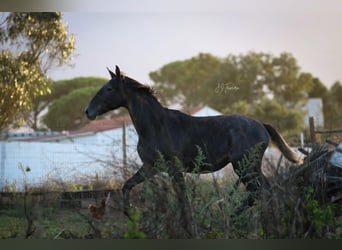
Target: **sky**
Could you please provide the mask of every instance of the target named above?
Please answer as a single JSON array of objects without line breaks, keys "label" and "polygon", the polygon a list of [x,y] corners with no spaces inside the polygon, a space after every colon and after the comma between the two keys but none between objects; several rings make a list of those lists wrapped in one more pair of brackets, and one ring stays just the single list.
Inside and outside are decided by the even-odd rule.
[{"label": "sky", "polygon": [[69,31],[76,35],[76,49],[72,67],[55,68],[48,74],[53,80],[68,79],[80,76],[92,76],[109,77],[106,67],[114,69],[116,64],[129,76],[145,84],[152,84],[148,74],[173,61],[187,59],[202,53],[210,53],[221,58],[225,57],[229,54],[244,54],[252,51],[270,53],[274,55],[278,55],[283,52],[289,52],[295,57],[303,72],[309,72],[320,79],[328,87],[338,80],[342,82],[342,0],[289,0],[285,1],[271,0],[220,0],[202,1],[188,0],[158,1],[154,0],[138,1],[129,0],[123,1],[99,1],[97,5],[93,3],[70,12],[63,12],[63,21],[68,25]]}]

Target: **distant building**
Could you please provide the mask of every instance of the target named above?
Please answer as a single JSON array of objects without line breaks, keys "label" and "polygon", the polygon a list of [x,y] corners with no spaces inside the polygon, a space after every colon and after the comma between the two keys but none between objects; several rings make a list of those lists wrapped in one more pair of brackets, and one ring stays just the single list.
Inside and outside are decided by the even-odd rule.
[{"label": "distant building", "polygon": [[309,126],[309,117],[313,117],[314,118],[315,126],[318,127],[324,127],[323,105],[323,102],[321,98],[309,98],[306,107],[307,114],[304,121],[305,126]]},{"label": "distant building", "polygon": [[212,116],[221,115],[223,114],[207,106],[204,106],[204,107],[195,112],[192,113],[192,116],[198,117],[207,116]]}]

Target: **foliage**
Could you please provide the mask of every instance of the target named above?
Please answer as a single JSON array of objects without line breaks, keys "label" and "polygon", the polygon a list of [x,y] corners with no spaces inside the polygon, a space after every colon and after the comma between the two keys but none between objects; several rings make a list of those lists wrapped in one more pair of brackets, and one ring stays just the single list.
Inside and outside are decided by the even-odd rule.
[{"label": "foliage", "polygon": [[145,234],[141,231],[139,229],[139,221],[141,216],[141,212],[137,211],[134,211],[130,214],[131,218],[128,222],[128,226],[127,230],[124,235],[124,238],[127,239],[143,239],[145,238]]},{"label": "foliage", "polygon": [[161,99],[164,104],[170,104],[180,100],[185,107],[195,106],[202,103],[202,100],[198,98],[207,92],[207,90],[203,84],[204,80],[208,78],[216,69],[220,64],[220,60],[210,54],[205,54],[201,53],[197,56],[183,61],[177,61],[167,64],[157,71],[150,73],[150,78],[154,81]]},{"label": "foliage", "polygon": [[[42,96],[40,96],[34,99],[32,107],[29,111],[24,113],[25,117],[25,121],[28,126],[35,130],[43,128],[38,126],[39,117],[44,110],[55,101],[61,97],[69,94],[74,90],[81,88],[89,87],[93,86],[94,87],[98,87],[102,86],[106,79],[95,77],[78,77],[69,80],[49,81],[49,88],[51,91],[50,93]],[[70,119],[74,119],[74,117],[70,117]]]},{"label": "foliage", "polygon": [[247,176],[248,178],[248,175],[254,176],[255,174],[254,163],[260,161],[260,153],[263,147],[264,143],[262,142],[261,142],[257,144],[245,154],[243,156],[239,162],[238,163],[238,168],[236,169],[238,176]]},{"label": "foliage", "polygon": [[19,217],[14,217],[6,215],[2,215],[0,218],[1,221],[0,226],[0,239],[19,238],[23,237],[20,234],[21,229],[25,227],[25,222]]},{"label": "foliage", "polygon": [[[264,78],[263,73],[263,53],[259,54],[252,52],[245,55],[229,55],[223,59],[219,68],[215,71],[213,71],[209,78],[203,79],[207,92],[205,100],[209,105],[219,110],[222,110],[239,101],[243,101],[249,104],[252,104],[260,98],[264,94],[263,91]],[[223,85],[225,89],[221,89]]]},{"label": "foliage", "polygon": [[2,21],[0,25],[0,43],[2,46],[0,53],[0,75],[1,93],[0,110],[1,114],[0,125],[1,130],[12,124],[15,126],[23,122],[23,112],[31,108],[33,100],[38,97],[50,93],[47,75],[48,70],[55,66],[61,66],[64,64],[69,63],[72,53],[75,48],[75,42],[73,34],[69,34],[66,26],[62,21],[62,14],[57,12],[55,13],[27,13],[22,12],[16,13],[2,14]]},{"label": "foliage", "polygon": [[281,131],[287,130],[288,131],[294,131],[296,132],[301,131],[302,128],[304,112],[298,109],[293,108],[289,108],[273,99],[273,100],[267,98],[263,98],[254,108],[251,116],[256,118],[261,121],[265,123],[269,123],[273,125]]},{"label": "foliage", "polygon": [[328,96],[328,90],[326,86],[321,82],[319,78],[313,78],[312,84],[312,88],[308,92],[308,96],[311,98],[323,98],[325,101]]},{"label": "foliage", "polygon": [[[320,83],[318,78],[314,78],[310,73],[301,72],[296,59],[289,53],[284,52],[277,56],[267,53],[248,52],[250,53],[235,55],[231,54],[224,58],[219,58],[209,54],[203,54],[181,61],[172,62],[165,65],[156,71],[149,73],[157,88],[158,92],[165,104],[177,101],[182,105],[184,110],[188,110],[195,106],[206,104],[224,113],[237,113],[249,115],[261,120],[282,121],[277,127],[283,130],[300,130],[303,122],[304,113],[299,111],[307,101],[309,91]],[[275,108],[272,114],[261,110],[264,108],[268,110]]]},{"label": "foliage", "polygon": [[268,62],[265,68],[266,71],[265,78],[266,85],[276,100],[283,104],[286,104],[290,106],[294,107],[298,106],[298,103],[305,104],[307,97],[307,91],[311,89],[312,85],[312,77],[310,73],[300,72],[300,68],[297,63],[296,59],[289,53],[283,53],[278,57],[270,57]]},{"label": "foliage", "polygon": [[26,54],[21,54],[15,57],[10,51],[2,50],[0,53],[0,85],[1,83],[0,94],[1,98],[0,103],[0,113],[2,114],[0,120],[0,131],[12,123],[16,126],[23,122],[23,117],[21,112],[31,107],[33,98],[51,92],[48,88],[48,82],[38,65],[28,63]]},{"label": "foliage", "polygon": [[329,90],[318,78],[313,78],[313,87],[308,93],[310,98],[322,98],[323,104],[323,112],[324,116],[325,126],[328,129],[340,128],[342,120],[342,111],[340,108],[342,104],[341,99],[342,101],[342,87],[341,82],[337,81],[332,85]]},{"label": "foliage", "polygon": [[92,77],[81,77],[73,79],[57,81],[52,84],[52,90],[51,95],[47,96],[46,97],[50,105],[48,112],[43,119],[43,121],[51,130],[69,130],[76,129],[88,122],[84,117],[83,112],[84,109],[91,99],[106,80],[102,78]]},{"label": "foliage", "polygon": [[325,123],[325,127],[330,128],[341,128],[342,118],[342,112],[341,108],[342,104],[342,86],[341,82],[337,81],[332,85],[332,86],[328,93],[328,99],[327,97],[324,101],[324,107]]},{"label": "foliage", "polygon": [[71,91],[83,88],[91,87],[95,87],[100,88],[107,80],[107,79],[99,77],[76,77],[76,78],[65,80],[61,80],[54,82],[53,83],[51,87],[51,95],[48,97],[52,100],[55,100],[70,93]]},{"label": "foliage", "polygon": [[[190,105],[196,105],[205,103],[219,110],[223,109],[238,101],[245,101],[251,105],[265,95],[271,95],[281,103],[290,106],[296,106],[306,100],[307,96],[307,91],[311,89],[313,80],[311,74],[301,72],[296,60],[290,53],[283,53],[277,56],[271,54],[263,53],[250,52],[246,54],[234,55],[231,54],[222,59],[209,54],[200,54],[196,57],[180,61],[169,63],[158,70],[150,73],[150,77],[161,91],[160,95],[168,100],[174,96],[181,95],[185,98],[181,103],[186,107]],[[221,83],[226,86],[228,91],[215,91]]]},{"label": "foliage", "polygon": [[332,224],[334,220],[334,216],[332,206],[329,205],[322,207],[317,200],[313,198],[314,191],[312,187],[306,187],[305,190],[306,193],[304,202],[309,214],[310,219],[315,225],[318,229],[325,226]]}]

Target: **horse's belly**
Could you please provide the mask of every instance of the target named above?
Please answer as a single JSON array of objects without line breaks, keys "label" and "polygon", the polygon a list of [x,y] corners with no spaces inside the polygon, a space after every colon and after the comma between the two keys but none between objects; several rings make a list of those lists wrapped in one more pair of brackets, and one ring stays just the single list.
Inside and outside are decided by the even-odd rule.
[{"label": "horse's belly", "polygon": [[188,159],[184,162],[187,167],[188,171],[188,172],[192,172],[193,170],[198,171],[203,173],[206,172],[212,172],[217,171],[223,168],[224,167],[230,162],[228,152],[227,152],[220,154],[219,155],[216,151],[216,154],[209,154],[205,152],[201,152],[201,156],[199,152],[195,157],[195,155],[186,158]]}]

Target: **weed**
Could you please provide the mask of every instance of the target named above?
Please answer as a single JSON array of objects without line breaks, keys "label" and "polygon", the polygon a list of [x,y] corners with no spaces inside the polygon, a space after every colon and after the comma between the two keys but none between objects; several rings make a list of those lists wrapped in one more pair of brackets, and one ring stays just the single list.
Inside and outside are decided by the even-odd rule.
[{"label": "weed", "polygon": [[131,217],[129,221],[128,222],[128,226],[127,230],[124,235],[124,238],[127,239],[143,239],[145,238],[145,234],[143,232],[139,230],[139,221],[141,216],[141,212],[138,210],[134,211],[130,214]]}]

